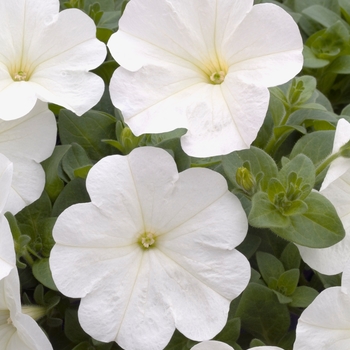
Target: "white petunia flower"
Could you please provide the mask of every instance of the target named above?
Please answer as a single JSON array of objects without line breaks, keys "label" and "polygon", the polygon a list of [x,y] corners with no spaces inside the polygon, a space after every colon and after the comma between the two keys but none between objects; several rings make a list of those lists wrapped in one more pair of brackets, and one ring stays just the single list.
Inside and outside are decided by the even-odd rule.
[{"label": "white petunia flower", "polygon": [[[191,348],[191,350],[234,350],[232,347],[225,343],[218,341],[207,341],[200,343]],[[255,347],[247,350],[284,350],[280,348],[273,346],[258,346],[260,347]]]},{"label": "white petunia flower", "polygon": [[20,289],[18,274],[17,269],[13,268],[7,277],[0,280],[0,350],[51,350],[52,347],[48,339],[38,325],[30,316],[26,315],[21,312]]},{"label": "white petunia flower", "polygon": [[86,185],[92,203],[77,204],[68,208],[58,217],[53,233],[56,243],[51,252],[50,265],[57,288],[65,295],[75,298],[82,298],[78,313],[80,323],[84,330],[94,338],[105,342],[116,341],[120,346],[129,350],[156,350],[165,348],[176,328],[188,338],[200,341],[214,337],[225,326],[230,302],[242,292],[249,281],[250,267],[246,258],[234,248],[242,242],[247,232],[247,218],[238,199],[228,191],[225,179],[219,174],[208,169],[194,168],[178,173],[174,160],[165,150],[149,147],[134,149],[128,156],[110,156],[102,159],[90,170]]},{"label": "white petunia flower", "polygon": [[8,222],[4,215],[6,203],[7,203],[9,193],[10,193],[13,171],[13,165],[4,155],[0,154],[0,280],[9,274],[12,268],[16,267],[16,261],[13,240],[11,231]]},{"label": "white petunia flower", "polygon": [[78,9],[68,9],[59,13],[59,0],[1,0],[0,5],[0,118],[7,120],[11,120],[21,117],[30,112],[38,99],[60,105],[80,115],[87,111],[97,103],[101,97],[104,89],[104,85],[102,79],[87,70],[95,68],[102,63],[106,55],[106,49],[104,44],[96,39],[96,28],[92,19]]},{"label": "white petunia flower", "polygon": [[253,7],[253,0],[130,0],[119,23],[119,30],[109,39],[108,46],[112,55],[121,66],[113,75],[110,86],[111,97],[114,105],[122,111],[125,120],[135,135],[164,132],[179,128],[187,128],[187,133],[181,139],[182,148],[191,156],[202,157],[226,154],[236,150],[249,148],[264,120],[269,100],[268,87],[284,83],[295,76],[302,67],[302,41],[297,25],[285,11],[273,4],[260,4]]},{"label": "white petunia flower", "polygon": [[47,103],[37,101],[35,107],[24,117],[11,121],[6,121],[0,120],[0,153],[4,154],[13,164],[13,173],[12,188],[4,211],[9,211],[14,214],[40,197],[45,185],[45,173],[40,163],[51,155],[54,149],[56,142],[57,129],[55,116],[48,108]]},{"label": "white petunia flower", "polygon": [[321,292],[316,298],[304,311],[299,319],[296,331],[296,339],[293,350],[346,350],[350,349],[350,265],[347,261],[343,274],[341,287],[330,287]]},{"label": "white petunia flower", "polygon": [[[339,157],[332,162],[320,189],[320,193],[326,197],[334,206],[343,224],[346,234],[343,240],[330,247],[320,249],[298,246],[301,255],[304,261],[312,268],[326,275],[333,275],[342,272],[346,263],[350,256],[350,158]],[[337,125],[332,154],[337,153],[343,145],[350,140],[350,123],[344,119],[340,119]]]}]

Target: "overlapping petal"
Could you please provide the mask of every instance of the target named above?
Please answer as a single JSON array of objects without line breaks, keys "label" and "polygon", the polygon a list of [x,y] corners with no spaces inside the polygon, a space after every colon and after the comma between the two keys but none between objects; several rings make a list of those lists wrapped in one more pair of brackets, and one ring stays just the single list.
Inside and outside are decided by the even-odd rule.
[{"label": "overlapping petal", "polygon": [[[120,22],[119,31],[112,36],[108,44],[112,54],[121,66],[113,75],[110,86],[111,97],[114,105],[122,111],[126,121],[135,134],[163,132],[184,126],[189,131],[182,138],[182,146],[189,155],[201,157],[223,154],[249,146],[255,138],[265,116],[269,99],[267,87],[285,82],[298,73],[302,65],[302,42],[297,26],[290,16],[280,8],[271,4],[264,4],[254,7],[252,1],[228,0],[203,1],[195,0],[188,2],[178,1],[150,0],[146,1],[132,0],[128,4]],[[219,82],[213,84],[212,76],[215,72],[223,75]]]},{"label": "overlapping petal", "polygon": [[47,103],[38,101],[32,111],[22,118],[11,121],[0,121],[0,153],[4,154],[13,164],[13,173],[12,186],[6,206],[5,211],[10,211],[14,214],[27,205],[39,198],[43,190],[45,182],[45,175],[40,163],[51,155],[55,146],[57,130],[55,116],[48,108]]},{"label": "overlapping petal", "polygon": [[106,55],[106,49],[104,44],[96,39],[96,28],[93,20],[81,11],[74,9],[65,10],[58,14],[59,0],[49,0],[44,2],[36,0],[15,0],[13,1],[2,1],[0,5],[0,33],[0,114],[2,119],[11,120],[21,117],[29,112],[34,106],[37,99],[62,105],[80,115],[96,104],[102,95],[104,88],[103,80],[88,71],[96,67],[102,63]]},{"label": "overlapping petal", "polygon": [[347,350],[350,346],[350,307],[349,282],[350,266],[347,262],[344,272],[341,287],[332,287],[325,290],[306,308],[299,319],[296,331],[296,340],[293,349],[296,350]]},{"label": "overlapping petal", "polygon": [[7,277],[3,278],[0,282],[0,348],[4,350],[49,350],[53,348],[44,333],[37,324],[30,316],[21,313],[20,288],[17,269],[13,268]]},{"label": "overlapping petal", "polygon": [[[239,295],[249,281],[249,263],[243,255],[234,249],[245,237],[247,230],[247,218],[237,198],[228,192],[226,182],[219,174],[207,169],[190,169],[178,174],[175,163],[168,153],[159,149],[144,147],[135,150],[127,156],[115,156],[105,157],[90,170],[87,180],[87,188],[92,202],[74,205],[63,212],[57,220],[53,233],[56,243],[51,253],[50,264],[54,280],[62,293],[74,297],[82,297],[79,313],[79,320],[85,331],[100,341],[115,341],[123,347],[130,349],[162,349],[169,341],[176,326],[187,337],[198,340],[211,339],[225,326],[230,301]],[[146,233],[155,235],[155,247],[143,248],[139,237]]]},{"label": "overlapping petal", "polygon": [[11,230],[7,221],[3,214],[5,210],[6,204],[8,200],[8,196],[10,192],[13,172],[13,165],[4,155],[0,154],[0,243],[0,280],[9,274],[9,273],[16,265],[16,261],[14,247]]}]

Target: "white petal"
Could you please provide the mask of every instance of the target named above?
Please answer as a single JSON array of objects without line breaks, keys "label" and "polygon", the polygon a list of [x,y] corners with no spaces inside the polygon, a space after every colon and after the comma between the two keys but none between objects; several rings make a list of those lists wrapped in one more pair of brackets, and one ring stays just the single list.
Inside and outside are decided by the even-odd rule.
[{"label": "white petal", "polygon": [[[60,12],[56,22],[52,23],[31,46],[29,55],[37,68],[30,79],[39,98],[45,101],[49,101],[63,106],[80,115],[90,109],[98,102],[102,95],[104,90],[104,84],[102,79],[96,75],[87,71],[100,65],[103,61],[106,55],[106,48],[104,44],[96,39],[95,35],[96,29],[93,21],[80,10],[72,9]],[[70,34],[75,30],[74,36]],[[76,28],[72,27],[73,23]],[[31,56],[38,56],[35,58]]]},{"label": "white petal", "polygon": [[264,120],[268,106],[269,96],[268,90],[265,88],[247,84],[233,75],[229,74],[225,77],[225,81],[220,85],[203,84],[193,95],[190,104],[187,109],[188,127],[188,132],[181,139],[181,144],[185,152],[191,156],[200,157],[212,156],[226,154],[236,150],[249,148],[249,146],[255,138]]},{"label": "white petal", "polygon": [[7,307],[10,311],[10,315],[13,325],[7,330],[13,334],[6,347],[1,347],[1,349],[8,350],[22,349],[27,350],[51,350],[52,346],[43,332],[35,321],[31,317],[21,313],[20,293],[20,289],[18,273],[16,268],[14,268],[7,277],[0,281],[0,294],[4,293]]},{"label": "white petal", "polygon": [[6,210],[4,209],[6,204],[8,200],[8,197],[10,192],[13,175],[13,165],[9,159],[2,154],[0,152],[0,207],[0,213],[4,213]]},{"label": "white petal", "polygon": [[48,108],[47,104],[38,100],[35,106],[25,117],[11,121],[0,121],[0,152],[7,156],[12,156],[25,157],[34,160],[38,163],[49,157],[52,153],[56,143],[56,135],[57,133],[56,120],[54,115]]},{"label": "white petal", "polygon": [[166,66],[147,66],[134,73],[129,72],[121,67],[116,70],[111,80],[110,87],[110,92],[113,104],[122,111],[126,122],[136,136],[145,133],[157,133],[171,130],[182,127],[187,127],[187,110],[194,101],[192,97],[203,83],[204,78],[195,71],[190,69],[170,64]]},{"label": "white petal", "polygon": [[6,121],[13,120],[22,117],[31,111],[34,107],[37,101],[37,97],[34,92],[31,88],[30,83],[24,82],[16,82],[12,81],[12,82],[8,84],[2,90],[0,84],[0,118]]},{"label": "white petal", "polygon": [[[0,81],[0,116],[4,115],[3,119],[10,120],[18,118],[28,113],[33,107],[37,98],[58,104],[70,109],[80,115],[96,104],[103,94],[104,86],[102,79],[87,71],[96,67],[102,63],[106,55],[106,48],[104,44],[96,39],[96,28],[93,20],[81,11],[74,9],[65,10],[59,13],[59,2],[55,0],[50,0],[43,2],[36,0],[16,0],[1,5],[0,29],[5,33],[0,35],[0,60],[1,64]],[[28,76],[28,81],[17,82],[11,81],[18,70],[23,70]]]},{"label": "white petal", "polygon": [[206,341],[198,344],[191,348],[191,350],[233,350],[233,348],[227,344],[217,341]]},{"label": "white petal", "polygon": [[350,296],[342,292],[340,287],[332,287],[323,291],[304,311],[299,319],[296,334],[296,339],[293,350],[348,350],[350,346]]},{"label": "white petal", "polygon": [[38,199],[42,193],[45,185],[45,174],[41,165],[32,160],[9,155],[9,159],[13,162],[13,178],[9,195],[8,200],[5,207],[5,211],[9,211],[13,214],[15,214],[26,206]]},{"label": "white petal", "polygon": [[52,21],[54,15],[58,13],[59,7],[59,2],[56,0],[47,0],[43,1],[33,0],[13,0],[11,1],[0,1],[0,61],[10,66],[20,60],[24,49],[24,51],[28,49],[28,45],[37,34],[41,32],[46,23]]},{"label": "white petal", "polygon": [[273,86],[284,83],[291,79],[301,70],[303,62],[302,50],[303,46],[302,39],[297,25],[289,14],[278,6],[271,4],[260,4],[254,6],[235,31],[232,36],[228,37],[222,44],[223,55],[227,60],[230,73],[235,72],[243,79],[248,82],[261,86]]},{"label": "white petal", "polygon": [[83,329],[97,339],[108,341],[114,340],[124,348],[132,350],[144,349],[149,350],[162,350],[169,341],[175,329],[174,322],[171,315],[171,308],[162,301],[164,297],[158,289],[160,284],[166,282],[167,276],[159,274],[158,267],[153,265],[151,261],[154,254],[147,251],[132,262],[127,265],[122,264],[118,271],[116,278],[110,278],[108,282],[93,294],[89,295],[82,300],[79,312],[79,319]]},{"label": "white petal", "polygon": [[[247,227],[247,218],[238,200],[228,191],[226,181],[219,174],[207,169],[191,169],[178,174],[174,159],[165,150],[149,147],[134,149],[128,156],[111,156],[103,158],[90,170],[87,180],[87,187],[92,203],[78,204],[66,209],[57,220],[53,233],[56,244],[51,251],[50,262],[53,277],[59,290],[70,297],[82,297],[79,312],[79,320],[84,330],[96,339],[106,342],[116,340],[123,348],[153,350],[163,349],[169,341],[176,326],[185,335],[194,339],[205,340],[214,336],[225,326],[230,301],[244,289],[249,279],[249,264],[246,258],[233,248],[245,238]],[[139,235],[146,232],[155,235],[155,246],[144,250],[138,242]]]},{"label": "white petal", "polygon": [[[242,2],[237,0],[233,1],[226,0],[222,1],[196,0],[189,2],[178,0],[168,1],[150,0],[146,2],[139,0],[134,0],[128,4],[122,17],[119,22],[119,31],[111,37],[108,45],[114,58],[126,69],[134,71],[150,63],[154,64],[158,61],[177,62],[181,65],[189,62],[208,73],[208,66],[217,60],[215,49],[219,40],[224,34],[228,35],[242,20],[252,5],[252,0]],[[232,24],[227,28],[227,23]]]},{"label": "white petal", "polygon": [[16,267],[16,260],[13,240],[10,228],[8,223],[5,217],[2,214],[0,217],[0,243],[1,241],[0,248],[0,280],[5,277],[10,273],[11,269]]},{"label": "white petal", "polygon": [[[348,158],[339,157],[332,162],[328,170],[325,178],[320,189],[321,191],[327,188],[329,185],[331,183],[344,174],[349,171],[350,167],[350,159]],[[344,144],[350,141],[350,123],[343,118],[338,121],[334,139],[332,154],[337,153]]]},{"label": "white petal", "polygon": [[[196,215],[204,210],[212,210],[216,217],[221,214],[227,219],[227,212],[235,212],[237,218],[229,217],[243,224],[237,227],[237,241],[230,239],[232,245],[237,245],[246,237],[247,223],[243,210],[236,197],[229,194],[226,182],[222,176],[206,169],[189,169],[177,175],[176,166],[171,156],[163,150],[149,147],[143,147],[134,150],[128,157],[130,169],[141,208],[146,231],[156,232],[164,234],[183,224],[190,219],[196,220]],[[227,196],[228,209],[221,212],[215,210],[216,206],[220,206],[221,196]],[[157,162],[149,162],[150,158],[157,159]],[[210,183],[210,188],[206,185]],[[222,223],[221,229],[224,230]],[[202,192],[205,187],[205,193]]]},{"label": "white petal", "polygon": [[[236,250],[226,254],[222,249],[210,250],[197,244],[197,254],[191,259],[185,252],[182,260],[178,254],[165,250],[162,243],[160,248],[155,250],[157,258],[152,267],[152,271],[158,268],[163,270],[162,274],[167,277],[166,283],[159,283],[156,288],[173,310],[176,328],[187,337],[194,340],[205,340],[214,337],[226,325],[230,301],[246,288],[249,280],[250,268],[247,259]],[[186,242],[191,245],[191,238]],[[185,250],[182,242],[181,249]],[[215,282],[223,284],[219,286]],[[221,271],[219,267],[221,263]]]},{"label": "white petal", "polygon": [[346,263],[343,270],[341,285],[341,288],[344,293],[350,295],[350,258]]},{"label": "white petal", "polygon": [[129,207],[127,202],[120,203],[119,206],[115,204],[111,211],[115,215],[105,215],[108,213],[102,210],[92,203],[82,203],[71,206],[60,215],[57,220],[53,232],[53,236],[56,242],[62,245],[66,245],[72,247],[99,248],[126,247],[136,242],[135,232],[140,232],[143,228],[142,220],[139,225],[135,225],[134,219],[136,215],[132,216],[132,211],[128,212],[125,208]]}]

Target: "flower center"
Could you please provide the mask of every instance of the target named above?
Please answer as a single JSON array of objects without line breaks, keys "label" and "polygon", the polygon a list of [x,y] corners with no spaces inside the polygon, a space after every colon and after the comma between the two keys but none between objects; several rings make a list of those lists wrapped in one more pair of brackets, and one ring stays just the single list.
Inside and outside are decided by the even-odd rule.
[{"label": "flower center", "polygon": [[26,81],[27,79],[27,73],[23,71],[19,70],[21,71],[19,71],[14,75],[13,79],[16,81]]},{"label": "flower center", "polygon": [[210,81],[214,84],[220,84],[224,81],[225,77],[225,72],[221,70],[216,72],[215,72],[210,75]]},{"label": "flower center", "polygon": [[148,249],[153,246],[156,241],[156,236],[154,233],[150,232],[145,232],[141,234],[138,239],[138,244],[144,249]]}]

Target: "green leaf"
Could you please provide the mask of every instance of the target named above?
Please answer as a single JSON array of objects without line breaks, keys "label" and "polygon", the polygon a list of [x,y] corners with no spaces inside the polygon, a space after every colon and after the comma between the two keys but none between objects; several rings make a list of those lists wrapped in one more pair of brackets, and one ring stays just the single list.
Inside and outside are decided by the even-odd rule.
[{"label": "green leaf", "polygon": [[289,305],[292,307],[304,308],[308,307],[311,302],[316,298],[319,293],[314,289],[307,286],[301,286],[296,288],[295,292],[291,295],[292,301]]},{"label": "green leaf", "polygon": [[104,81],[106,85],[109,85],[111,78],[114,72],[119,66],[119,65],[116,61],[112,60],[108,61],[106,61],[101,65],[97,68],[93,70],[93,72],[101,77]]},{"label": "green leaf", "polygon": [[224,171],[227,177],[236,188],[240,188],[239,187],[236,181],[236,175],[238,168],[243,166],[245,161],[250,163],[250,170],[253,175],[257,178],[259,174],[263,175],[263,176],[259,183],[261,189],[266,191],[268,182],[271,177],[276,177],[278,172],[277,166],[275,162],[267,153],[260,149],[252,146],[247,150],[238,151],[227,155],[222,156],[222,163]]},{"label": "green leaf", "polygon": [[41,219],[47,219],[51,214],[51,208],[52,208],[50,199],[45,190],[39,199],[23,209],[16,216],[21,232],[22,232],[31,237],[30,246],[35,250],[41,250],[42,246],[41,233]]},{"label": "green leaf", "polygon": [[259,247],[259,246],[261,242],[261,238],[255,235],[248,233],[245,238],[243,242],[238,246],[235,248],[239,251],[243,254],[244,254],[247,259],[250,259],[254,254]]},{"label": "green leaf", "polygon": [[97,161],[106,156],[115,153],[114,148],[101,141],[103,139],[113,139],[115,130],[115,118],[109,114],[92,110],[79,117],[72,112],[67,110],[61,110],[59,116],[59,120],[58,124],[59,128],[59,133],[62,144],[67,144],[76,143],[82,146],[91,160]]},{"label": "green leaf", "polygon": [[76,178],[67,184],[63,190],[58,197],[54,204],[52,212],[52,216],[58,217],[65,209],[74,204],[81,203],[90,202],[90,198],[85,185],[85,180],[80,178]]},{"label": "green leaf", "polygon": [[277,290],[281,293],[286,296],[289,296],[294,293],[299,281],[300,273],[299,269],[291,269],[282,273],[277,282]]},{"label": "green leaf", "polygon": [[156,145],[158,146],[157,147],[164,149],[168,151],[171,150],[179,172],[189,168],[191,164],[191,160],[189,156],[182,150],[180,140],[179,138],[172,138],[174,139],[165,140]]},{"label": "green leaf", "polygon": [[[301,190],[302,194],[299,198],[304,199],[310,192],[314,185],[315,181],[315,168],[312,162],[308,157],[303,154],[299,154],[289,161],[285,166],[283,166],[278,175],[278,178],[286,189],[291,187],[293,184],[296,188]],[[296,173],[296,178],[301,179],[300,185],[297,181],[291,180],[291,173]]]},{"label": "green leaf", "polygon": [[33,274],[36,279],[41,283],[48,288],[52,289],[50,290],[58,291],[58,290],[53,280],[51,272],[49,265],[49,259],[47,258],[42,258],[44,259],[36,260],[34,263],[32,269]]},{"label": "green leaf", "polygon": [[301,259],[299,251],[295,244],[291,243],[288,243],[284,249],[281,255],[280,260],[283,264],[285,270],[296,269],[294,268],[298,269],[300,265]]},{"label": "green leaf", "polygon": [[258,339],[253,339],[250,343],[249,347],[251,348],[256,347],[262,346],[266,346],[266,344],[260,340]]},{"label": "green leaf", "polygon": [[338,57],[328,66],[326,71],[329,72],[339,74],[350,74],[350,55],[343,55],[339,57]]},{"label": "green leaf", "polygon": [[278,299],[278,302],[281,304],[288,304],[292,302],[292,299],[290,297],[286,296],[283,294],[275,290],[272,291],[276,294],[276,295]]},{"label": "green leaf", "polygon": [[268,343],[274,343],[281,339],[288,329],[290,325],[290,316],[287,306],[279,303],[277,297],[273,291],[262,285],[255,283],[250,283],[242,294],[235,316],[241,319],[242,328],[256,337],[262,339]]},{"label": "green leaf", "polygon": [[48,258],[50,255],[51,250],[55,243],[55,242],[52,236],[52,232],[55,222],[56,222],[56,218],[52,217],[47,217],[49,218],[42,219],[38,221],[38,235],[41,241],[42,245],[41,253],[43,256]]},{"label": "green leaf", "polygon": [[321,68],[326,66],[331,62],[328,60],[318,58],[308,46],[304,45],[303,53],[304,61],[304,65],[302,65],[306,68],[312,68],[314,69]]},{"label": "green leaf", "polygon": [[319,131],[308,134],[299,139],[292,150],[290,156],[291,160],[299,154],[305,154],[308,158],[312,160],[313,164],[316,166],[321,162],[331,153],[333,146],[334,136],[335,132],[332,130],[328,130],[326,131]]},{"label": "green leaf", "polygon": [[305,246],[313,248],[323,248],[328,247],[338,242],[344,238],[345,232],[342,224],[336,212],[334,207],[325,197],[320,194],[312,191],[304,201],[308,206],[308,210],[303,215],[293,216],[289,217],[290,221],[290,225],[287,227],[271,227],[271,230],[281,237],[292,242]]},{"label": "green leaf", "polygon": [[315,104],[316,108],[317,106],[320,108],[316,109],[307,108],[299,109],[291,114],[287,122],[287,124],[299,125],[305,123],[306,126],[312,126],[314,121],[317,120],[328,121],[328,122],[336,124],[338,120],[336,114],[330,112],[325,110],[323,106],[319,104]]},{"label": "green leaf", "polygon": [[350,25],[350,4],[348,0],[338,0],[341,8],[341,12],[348,24],[349,23]]},{"label": "green leaf", "polygon": [[230,345],[233,346],[239,337],[241,328],[241,323],[239,318],[232,318],[230,319],[229,319],[222,331],[216,336],[215,336],[214,340],[220,341]]},{"label": "green leaf", "polygon": [[71,147],[62,158],[62,168],[63,170],[70,180],[72,180],[76,177],[74,173],[76,169],[80,169],[84,167],[89,167],[91,168],[93,164],[92,163],[86,153],[83,147],[82,148],[79,144],[73,143],[72,143]]},{"label": "green leaf", "polygon": [[278,280],[280,277],[284,272],[285,271],[283,265],[276,257],[271,254],[259,251],[256,254],[256,259],[258,264],[259,270],[266,284],[268,285],[271,278]]},{"label": "green leaf", "polygon": [[77,310],[71,308],[67,308],[65,311],[65,315],[64,332],[68,339],[75,343],[83,342],[84,340],[89,339],[89,337],[81,327],[78,318]]},{"label": "green leaf", "polygon": [[275,228],[279,227],[281,228],[288,227],[290,223],[289,217],[283,215],[270,201],[267,194],[263,192],[258,192],[253,196],[252,201],[252,207],[248,217],[249,224],[255,227],[264,228]]},{"label": "green leaf", "polygon": [[187,346],[188,342],[187,338],[180,333],[176,329],[170,341],[164,350],[186,350],[191,348]]},{"label": "green leaf", "polygon": [[98,26],[96,31],[96,35],[97,39],[107,44],[108,41],[113,33],[114,32],[110,29],[106,28],[102,28],[100,23],[99,21]]},{"label": "green leaf", "polygon": [[64,187],[64,183],[58,175],[58,168],[62,158],[71,146],[69,145],[60,145],[55,147],[52,155],[47,159],[41,163],[45,171],[46,182],[45,183],[45,190],[50,197],[51,201],[55,200],[63,188]]},{"label": "green leaf", "polygon": [[334,24],[338,21],[341,21],[350,31],[350,26],[344,21],[341,18],[341,17],[332,11],[322,6],[318,5],[314,5],[309,7],[302,11],[302,13],[327,28],[333,25]]},{"label": "green leaf", "polygon": [[287,216],[291,216],[300,215],[306,212],[308,208],[308,207],[304,201],[300,200],[295,200],[291,202],[290,202],[288,207],[283,209],[283,215]]}]

